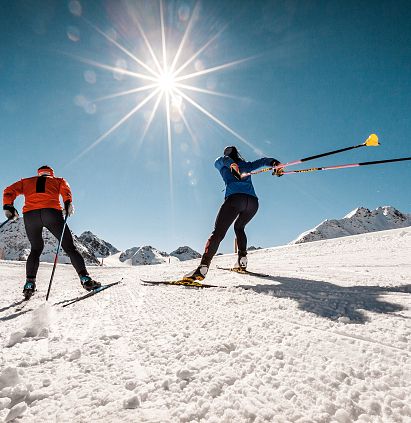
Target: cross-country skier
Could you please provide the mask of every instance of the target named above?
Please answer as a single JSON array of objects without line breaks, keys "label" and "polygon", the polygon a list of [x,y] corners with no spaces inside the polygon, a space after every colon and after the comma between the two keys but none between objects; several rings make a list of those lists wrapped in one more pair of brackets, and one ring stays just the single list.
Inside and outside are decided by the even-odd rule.
[{"label": "cross-country skier", "polygon": [[[38,169],[38,176],[22,179],[5,188],[3,195],[3,209],[8,220],[16,220],[19,215],[13,204],[16,197],[23,194],[26,200],[23,209],[23,216],[26,232],[31,245],[31,250],[26,265],[26,282],[22,293],[29,295],[35,291],[36,283],[36,277],[39,265],[39,259],[44,247],[44,242],[42,236],[43,227],[47,228],[56,238],[61,239],[64,224],[63,213],[69,216],[74,213],[71,190],[69,185],[64,178],[54,176],[54,170],[48,166],[43,166]],[[66,227],[62,241],[62,247],[69,257],[80,278],[82,285],[88,292],[102,285],[90,277],[83,258],[75,246],[70,229]],[[64,203],[64,212],[60,204],[60,194]]]},{"label": "cross-country skier", "polygon": [[[277,166],[281,163],[273,158],[263,158],[250,162],[245,161],[235,146],[229,146],[224,149],[224,155],[215,160],[215,166],[220,173],[226,185],[225,200],[218,213],[215,223],[214,229],[206,244],[199,267],[183,277],[187,279],[202,281],[205,277],[212,259],[216,253],[221,242],[224,238],[230,226],[234,222],[234,230],[236,235],[238,248],[238,257],[235,267],[245,271],[247,264],[247,238],[244,229],[257,212],[259,206],[257,197],[251,180],[251,176],[241,177],[241,174],[255,170],[263,166]],[[281,176],[281,168],[275,172],[277,176]]]}]

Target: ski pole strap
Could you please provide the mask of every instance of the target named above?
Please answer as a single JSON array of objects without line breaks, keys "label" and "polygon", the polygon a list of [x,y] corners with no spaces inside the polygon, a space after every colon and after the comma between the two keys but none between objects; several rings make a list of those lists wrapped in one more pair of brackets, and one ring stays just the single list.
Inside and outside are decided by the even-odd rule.
[{"label": "ski pole strap", "polygon": [[339,165],[324,167],[319,167],[303,169],[291,171],[284,171],[282,175],[300,173],[305,173],[317,171],[330,170],[358,167],[360,166],[375,165],[379,164],[396,162],[403,161],[411,160],[411,157],[404,157],[406,158],[389,159],[385,160],[373,161],[357,163]]}]

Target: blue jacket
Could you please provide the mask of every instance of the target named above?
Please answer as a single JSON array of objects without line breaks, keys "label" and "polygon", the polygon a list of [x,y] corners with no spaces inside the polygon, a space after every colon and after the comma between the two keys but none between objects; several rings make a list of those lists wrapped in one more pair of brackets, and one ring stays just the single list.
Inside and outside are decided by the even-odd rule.
[{"label": "blue jacket", "polygon": [[[241,181],[233,176],[230,170],[230,165],[235,162],[228,156],[223,156],[218,158],[217,158],[214,165],[219,171],[225,183],[226,187],[225,198],[226,198],[234,194],[245,194],[257,197],[250,176],[245,177]],[[274,159],[272,158],[263,158],[250,162],[238,162],[240,173],[249,172],[253,171],[263,166],[270,166]]]}]

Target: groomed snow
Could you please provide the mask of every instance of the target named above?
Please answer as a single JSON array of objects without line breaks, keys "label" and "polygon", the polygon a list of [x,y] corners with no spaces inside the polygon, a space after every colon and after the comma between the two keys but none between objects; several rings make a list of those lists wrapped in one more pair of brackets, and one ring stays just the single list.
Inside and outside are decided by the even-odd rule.
[{"label": "groomed snow", "polygon": [[[19,311],[25,263],[0,261],[1,294],[0,299],[0,341],[2,345],[0,380],[0,420],[23,423],[64,422],[194,422],[201,423],[240,422],[339,422],[411,422],[411,227],[324,241],[254,251],[249,254],[249,270],[270,274],[268,278],[240,275],[216,269],[215,265],[226,266],[234,262],[234,255],[217,256],[205,282],[232,288],[199,290],[173,286],[142,286],[140,279],[173,279],[192,269],[199,260],[153,266],[89,268],[94,276],[105,283],[124,277],[124,283],[63,309],[61,303],[83,293],[71,265],[58,265],[49,304],[43,304],[52,266],[42,263],[39,274],[38,293]],[[248,290],[233,287],[238,284],[253,286]]]}]

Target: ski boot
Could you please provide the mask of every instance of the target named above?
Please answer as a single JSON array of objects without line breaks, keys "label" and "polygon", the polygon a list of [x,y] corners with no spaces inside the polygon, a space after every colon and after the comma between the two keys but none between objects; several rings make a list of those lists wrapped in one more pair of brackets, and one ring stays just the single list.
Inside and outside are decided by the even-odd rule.
[{"label": "ski boot", "polygon": [[23,289],[24,300],[29,300],[34,293],[36,289],[35,279],[27,279]]},{"label": "ski boot", "polygon": [[203,281],[208,271],[208,266],[204,264],[200,264],[200,266],[194,270],[185,275],[184,275],[183,279],[189,281]]},{"label": "ski boot", "polygon": [[247,252],[243,252],[239,251],[238,253],[238,257],[235,266],[233,267],[233,271],[234,270],[241,273],[242,272],[246,272],[247,265],[248,261],[247,256]]},{"label": "ski boot", "polygon": [[85,290],[90,291],[94,290],[100,287],[101,287],[101,283],[94,280],[88,275],[83,275],[85,276],[80,276],[80,280],[82,285]]}]

